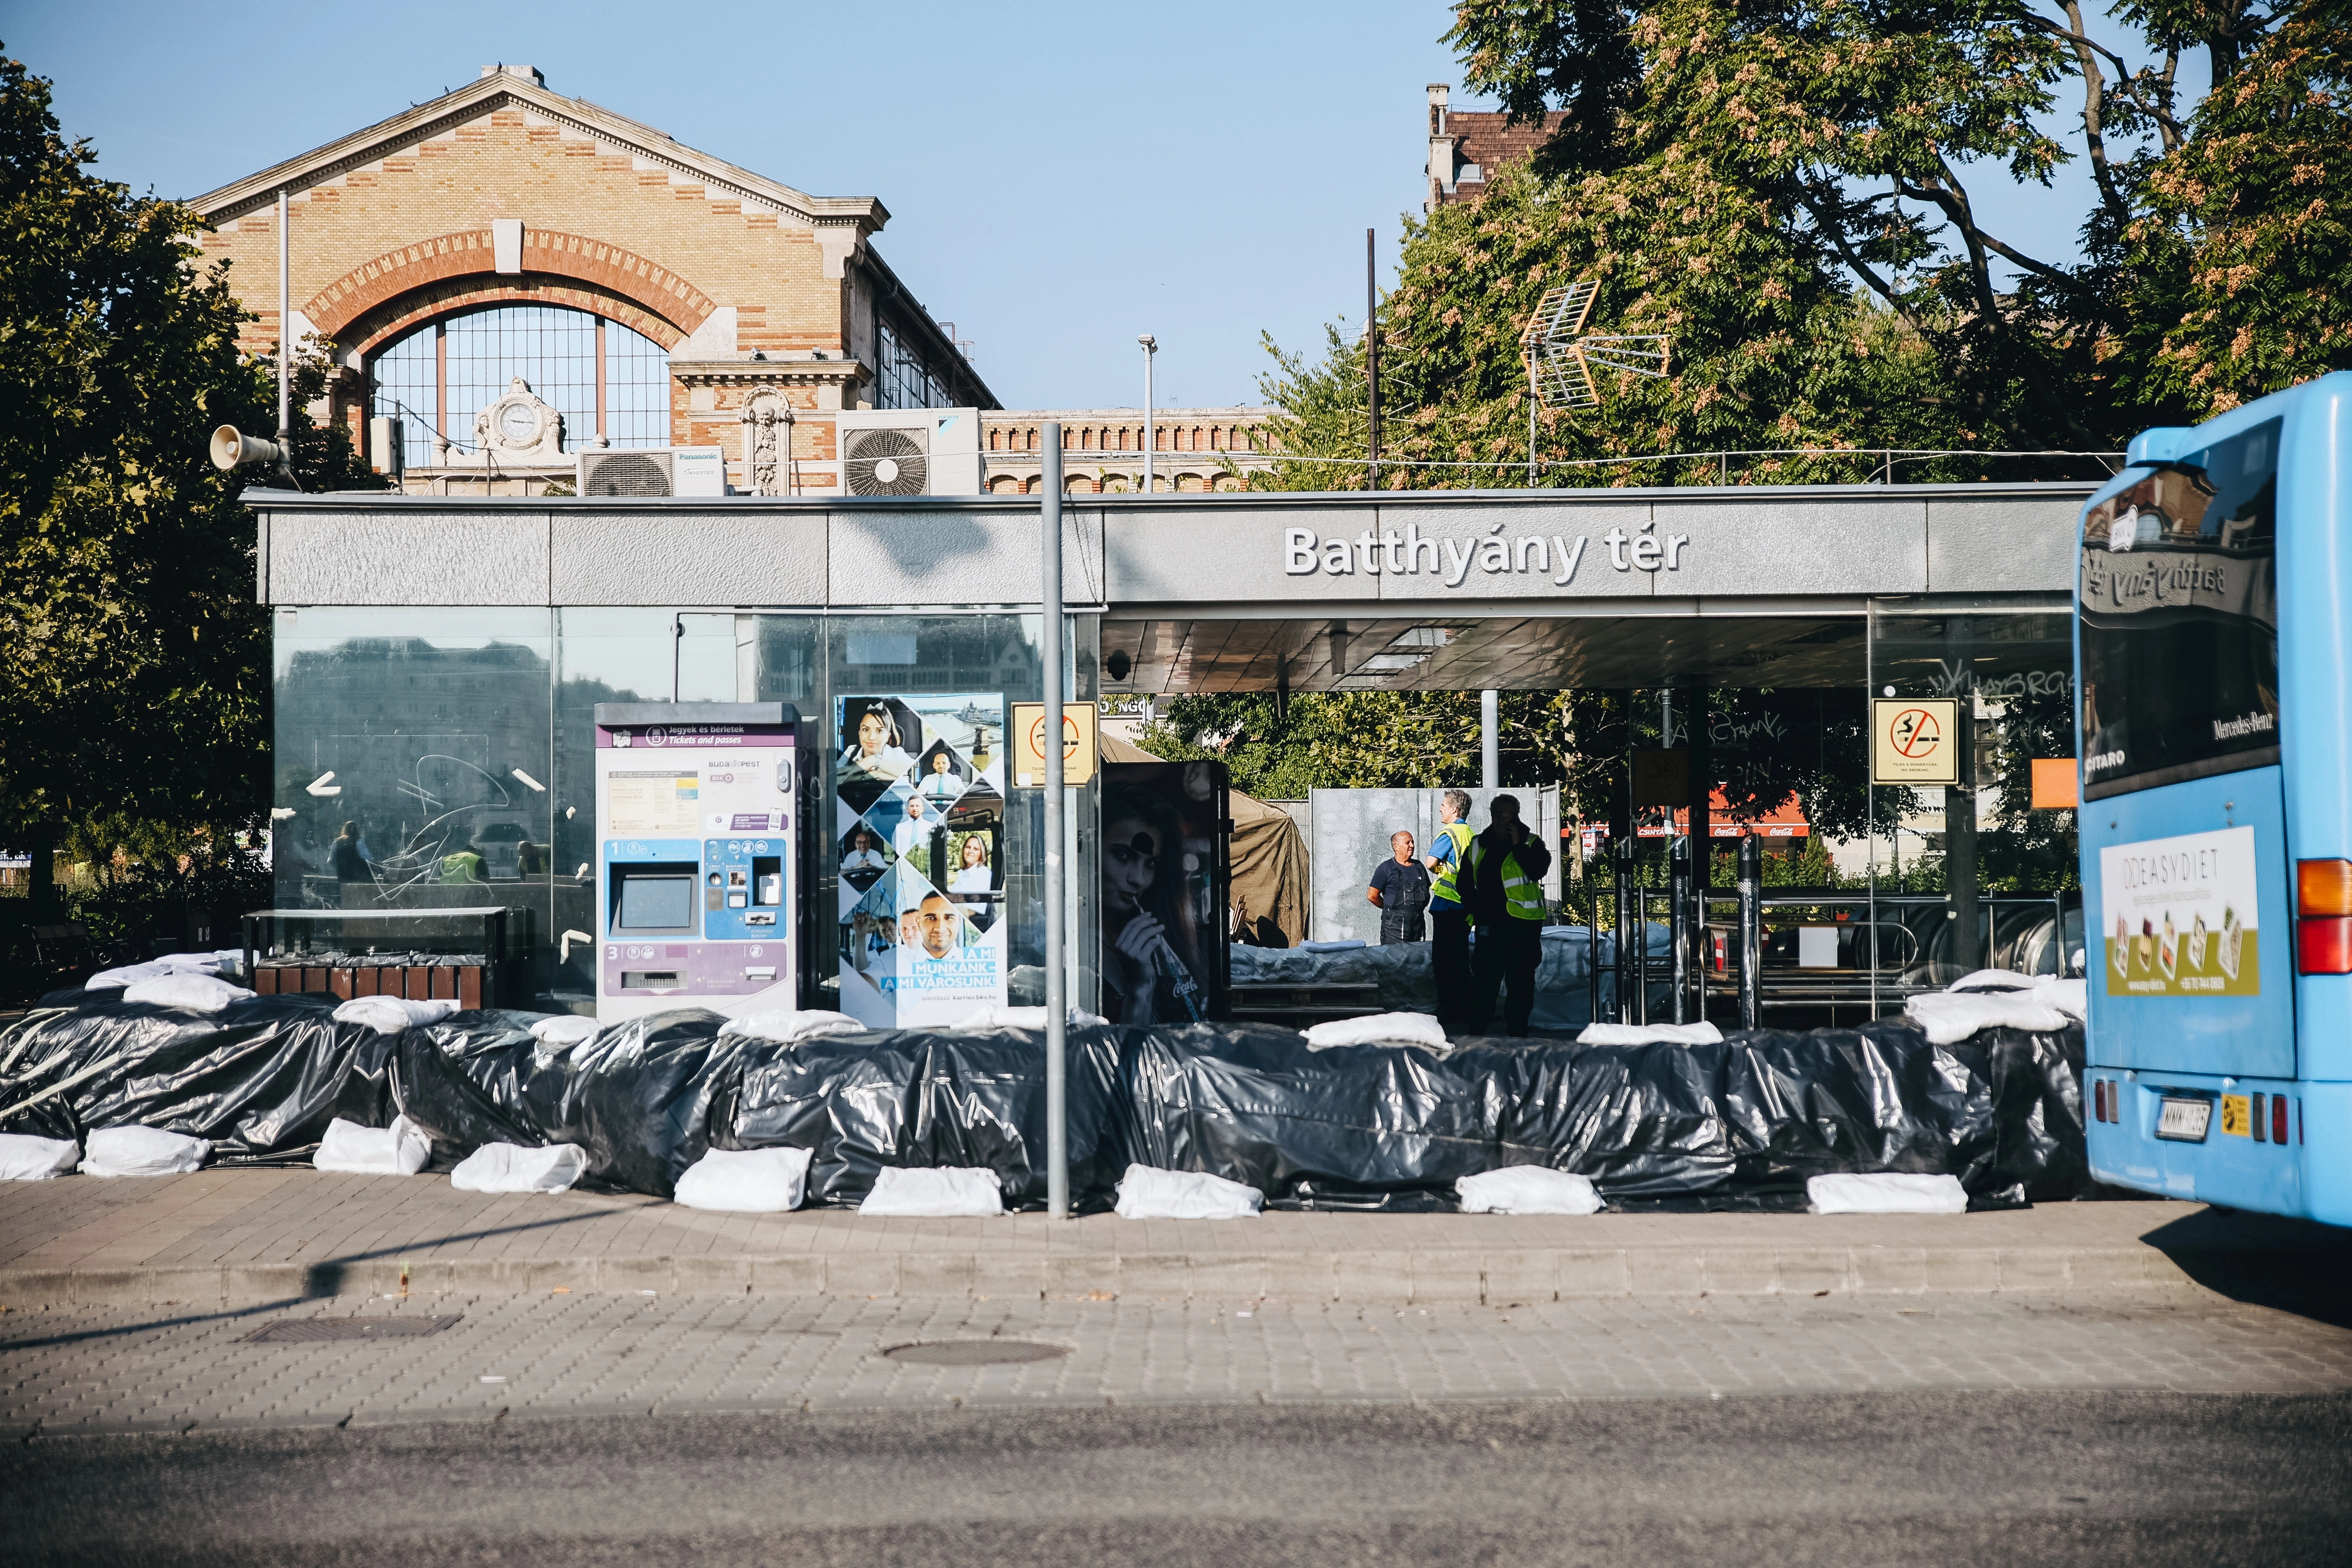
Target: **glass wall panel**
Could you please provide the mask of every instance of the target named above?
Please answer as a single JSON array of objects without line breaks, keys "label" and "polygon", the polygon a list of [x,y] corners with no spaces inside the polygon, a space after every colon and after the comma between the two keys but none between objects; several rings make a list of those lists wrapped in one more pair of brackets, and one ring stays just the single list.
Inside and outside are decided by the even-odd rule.
[{"label": "glass wall panel", "polygon": [[1876,699],[1952,699],[1957,704],[1950,744],[1958,760],[1958,786],[1873,784],[1876,818],[1900,824],[1873,841],[1874,877],[1882,894],[1937,895],[1937,901],[1900,915],[1917,945],[1916,985],[1943,985],[1977,968],[2000,967],[2035,973],[2074,973],[2082,941],[2075,813],[2072,806],[2035,805],[2034,762],[2061,763],[2071,778],[2076,744],[2071,616],[2062,610],[1930,609],[1904,601],[1878,601],[1870,616],[1870,692]]},{"label": "glass wall panel", "polygon": [[275,620],[275,900],[281,908],[415,909],[503,905],[522,911],[510,924],[510,941],[530,949],[550,919],[552,752],[551,739],[552,618],[546,609],[369,608],[280,608]]},{"label": "glass wall panel", "polygon": [[[594,836],[593,709],[598,702],[671,700],[673,689],[677,616],[660,608],[565,608],[555,613],[559,639],[553,707],[556,746],[553,781],[555,799],[553,908],[548,950],[541,955],[551,1009],[593,1012],[593,889]],[[583,942],[577,934],[566,947],[565,932],[589,935]]]}]

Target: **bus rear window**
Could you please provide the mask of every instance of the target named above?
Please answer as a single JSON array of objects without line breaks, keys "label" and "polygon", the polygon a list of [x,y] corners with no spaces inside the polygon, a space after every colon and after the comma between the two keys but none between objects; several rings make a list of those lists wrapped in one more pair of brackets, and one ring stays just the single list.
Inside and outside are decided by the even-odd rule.
[{"label": "bus rear window", "polygon": [[2273,419],[2149,475],[2087,512],[2079,564],[2084,795],[2098,798],[2279,761],[2275,565],[2278,422]]}]

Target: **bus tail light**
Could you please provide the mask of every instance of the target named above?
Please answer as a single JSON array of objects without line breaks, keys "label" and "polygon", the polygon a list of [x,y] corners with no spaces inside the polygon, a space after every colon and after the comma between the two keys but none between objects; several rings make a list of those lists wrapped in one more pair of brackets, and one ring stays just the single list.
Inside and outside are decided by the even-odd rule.
[{"label": "bus tail light", "polygon": [[2306,975],[2352,973],[2352,917],[2307,917],[2297,921],[2296,942],[2298,973]]},{"label": "bus tail light", "polygon": [[2271,1103],[2271,1122],[2272,1142],[2284,1146],[2289,1142],[2289,1113],[2288,1098],[2283,1095],[2273,1095]]},{"label": "bus tail light", "polygon": [[2306,917],[2352,917],[2352,859],[2312,859],[2297,863],[2297,913]]}]

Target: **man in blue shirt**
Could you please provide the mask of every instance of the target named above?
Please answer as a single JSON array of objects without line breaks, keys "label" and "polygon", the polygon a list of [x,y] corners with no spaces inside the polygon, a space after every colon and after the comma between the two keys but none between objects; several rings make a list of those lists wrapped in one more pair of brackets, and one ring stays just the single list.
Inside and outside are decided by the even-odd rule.
[{"label": "man in blue shirt", "polygon": [[1413,858],[1414,840],[1410,831],[1399,830],[1391,835],[1391,858],[1382,861],[1372,874],[1368,900],[1381,910],[1381,942],[1382,945],[1425,941],[1423,912],[1431,898],[1431,874]]}]

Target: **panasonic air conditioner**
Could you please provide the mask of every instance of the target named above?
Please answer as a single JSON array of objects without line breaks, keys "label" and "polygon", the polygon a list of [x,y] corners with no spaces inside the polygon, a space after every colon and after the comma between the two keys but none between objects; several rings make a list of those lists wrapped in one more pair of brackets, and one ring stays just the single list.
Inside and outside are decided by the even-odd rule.
[{"label": "panasonic air conditioner", "polygon": [[836,416],[844,492],[854,497],[978,495],[981,491],[980,422],[977,409],[844,410]]},{"label": "panasonic air conditioner", "polygon": [[714,446],[583,451],[577,455],[578,476],[577,493],[583,496],[629,497],[719,497],[730,494],[723,447]]}]

